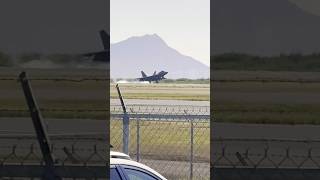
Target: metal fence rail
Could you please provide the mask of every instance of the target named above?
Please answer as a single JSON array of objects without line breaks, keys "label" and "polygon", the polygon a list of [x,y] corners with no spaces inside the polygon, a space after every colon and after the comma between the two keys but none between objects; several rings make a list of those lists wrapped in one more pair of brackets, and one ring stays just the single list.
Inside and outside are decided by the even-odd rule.
[{"label": "metal fence rail", "polygon": [[[151,167],[170,179],[209,179],[210,177],[210,126],[210,108],[206,106],[199,107],[197,106],[148,106],[137,105],[133,106],[127,106],[129,121],[129,132],[127,137],[129,141],[128,147],[130,156],[136,160],[141,162]],[[111,128],[110,140],[111,144],[115,147],[111,150],[122,151],[124,145],[123,141],[123,113],[120,106],[113,106],[110,108],[111,114],[110,130]]]},{"label": "metal fence rail", "polygon": [[[52,136],[51,140],[50,148],[55,157],[55,168],[59,176],[64,178],[81,179],[85,178],[94,179],[105,179],[106,175],[108,158],[107,155],[104,135],[93,134],[91,135],[56,135]],[[25,178],[30,179],[42,177],[45,167],[43,158],[38,144],[37,144],[35,135],[25,134],[27,135],[0,135],[1,142],[0,151],[0,177],[3,178],[18,179]]]},{"label": "metal fence rail", "polygon": [[211,157],[211,164],[213,168],[215,179],[239,179],[243,178],[248,179],[303,179],[320,179],[320,142],[316,140],[302,140],[264,139],[231,139],[215,138],[212,142],[214,148]]},{"label": "metal fence rail", "polygon": [[[34,131],[30,131],[30,128],[24,132],[13,131],[9,128],[0,132],[0,179],[107,179],[109,158],[109,147],[107,135],[107,131],[100,134],[95,133],[77,134],[50,134],[47,132],[49,127],[42,115],[41,111],[53,112],[59,114],[65,112],[70,112],[70,114],[78,114],[82,112],[97,112],[103,114],[108,113],[107,108],[103,109],[60,109],[50,108],[52,109],[39,108],[38,106],[30,84],[31,81],[78,83],[93,81],[98,81],[109,82],[108,78],[95,76],[89,77],[68,77],[58,78],[54,77],[42,78],[27,78],[26,72],[21,72],[19,78],[13,77],[0,77],[0,81],[9,81],[21,83],[26,102],[28,109],[24,107],[24,103],[16,104],[18,108],[4,107],[0,110],[1,117],[8,122],[17,117],[28,117],[31,115]],[[16,90],[19,86],[14,86],[11,90]]]},{"label": "metal fence rail", "polygon": [[320,169],[320,142],[316,140],[315,141],[309,140],[282,140],[273,139],[269,140],[265,139],[214,139],[212,144],[215,145],[212,160],[212,162],[215,167],[242,167],[265,168],[315,168]]}]

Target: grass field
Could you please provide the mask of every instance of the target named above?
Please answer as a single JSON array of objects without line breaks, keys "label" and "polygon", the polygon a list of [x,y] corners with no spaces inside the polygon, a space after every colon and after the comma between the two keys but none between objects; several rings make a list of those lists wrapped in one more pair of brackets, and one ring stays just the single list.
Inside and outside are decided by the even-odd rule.
[{"label": "grass field", "polygon": [[[60,118],[87,118],[104,119],[106,118],[107,102],[106,95],[108,92],[107,85],[108,81],[84,80],[86,81],[68,81],[71,80],[77,80],[85,78],[106,78],[105,71],[101,70],[51,70],[43,69],[45,70],[28,69],[27,72],[34,95],[39,106],[42,110],[43,117]],[[29,116],[25,99],[20,82],[14,79],[18,77],[19,73],[23,70],[19,69],[1,69],[0,74],[0,117],[18,117]],[[31,80],[34,79],[40,79],[52,79],[54,80]],[[2,80],[7,78],[12,78],[12,80]],[[53,79],[55,79],[67,79],[59,81]],[[76,109],[82,111],[71,111]]]},{"label": "grass field", "polygon": [[[44,117],[57,118],[84,118],[105,119],[108,101],[106,98],[109,92],[107,88],[107,81],[97,81],[93,80],[79,81],[36,80],[29,80],[33,89],[35,97],[39,106],[42,110]],[[125,99],[157,99],[180,100],[190,100],[209,101],[209,84],[120,84],[122,94]],[[22,70],[20,69],[1,69],[0,73],[0,117],[22,117],[29,116],[24,95],[20,83],[15,79]],[[101,70],[41,70],[31,69],[26,71],[31,79],[68,79],[77,80],[85,78],[105,78],[105,71]],[[111,98],[118,98],[114,84],[110,84],[110,94]],[[1,79],[11,78],[14,80],[1,80]],[[71,111],[75,109],[79,111]]]},{"label": "grass field", "polygon": [[[136,84],[119,84],[124,98],[129,99],[141,99],[164,100],[180,100],[201,101],[210,101],[210,84],[169,84]],[[116,91],[115,84],[110,84],[110,94],[111,98],[119,98]]]},{"label": "grass field", "polygon": [[[212,114],[216,121],[221,122],[260,123],[291,124],[320,124],[319,118],[320,112],[320,94],[318,93],[320,89],[320,73],[304,72],[278,72],[256,71],[213,71]],[[88,118],[105,119],[105,113],[107,101],[105,88],[108,86],[105,81],[68,82],[60,81],[46,81],[32,80],[31,83],[40,108],[48,110],[43,112],[45,117],[65,118]],[[210,96],[210,84],[120,84],[121,90],[125,99],[152,99],[208,101]],[[0,117],[13,117],[30,116],[26,109],[26,103],[20,85],[17,81],[2,81],[0,83]],[[104,77],[104,71],[96,72],[92,70],[84,71],[74,71],[70,72],[66,71],[59,72],[51,71],[45,71],[37,72],[34,70],[30,72],[30,77],[65,77],[72,78],[95,77]],[[14,77],[18,75],[19,70],[0,71],[0,77]],[[110,84],[110,91],[111,98],[117,98],[117,94],[115,88],[115,84]],[[68,111],[68,110],[78,109],[84,111]],[[268,79],[272,81],[259,81]],[[291,80],[286,83],[285,80]],[[65,111],[56,111],[62,109]]]},{"label": "grass field", "polygon": [[[320,124],[320,103],[319,98],[320,82],[315,82],[320,78],[319,73],[277,72],[255,72],[219,71],[215,71],[214,76],[216,80],[233,80],[231,81],[213,81],[213,104],[212,102],[213,116],[217,122],[257,123],[292,124]],[[266,79],[273,80],[267,82],[259,81],[262,79]],[[279,80],[289,80],[293,82],[286,82],[276,81]],[[301,80],[306,81],[314,81],[311,83],[305,82],[301,83]],[[248,81],[253,79],[258,81]],[[292,81],[297,80],[297,82]]]},{"label": "grass field", "polygon": [[[141,156],[147,159],[168,160],[173,160],[188,161],[190,154],[190,123],[184,122],[173,122],[140,121],[140,148]],[[194,155],[195,161],[202,162],[208,161],[210,160],[208,155],[210,150],[210,127],[208,122],[202,122],[200,123],[194,123]],[[122,131],[118,131],[122,129],[122,121],[118,120],[112,120],[110,124],[111,136],[110,143],[114,146],[114,150],[122,151]],[[137,135],[136,120],[132,120],[130,123],[130,150],[131,154],[136,154]]]},{"label": "grass field", "polygon": [[[105,112],[94,112],[91,110],[107,110],[107,102],[106,98],[105,84],[101,82],[89,82],[83,83],[42,81],[30,81],[34,92],[34,95],[40,108],[45,109],[42,114],[46,117],[65,118],[92,118],[105,119]],[[28,115],[28,113],[24,111],[27,110],[26,101],[19,83],[14,81],[0,81],[2,87],[0,90],[0,102],[1,100],[0,109],[0,116],[5,117],[10,117],[14,116],[19,117]],[[73,112],[70,110],[76,110],[75,109],[84,111]],[[7,109],[12,111],[4,111]]]}]

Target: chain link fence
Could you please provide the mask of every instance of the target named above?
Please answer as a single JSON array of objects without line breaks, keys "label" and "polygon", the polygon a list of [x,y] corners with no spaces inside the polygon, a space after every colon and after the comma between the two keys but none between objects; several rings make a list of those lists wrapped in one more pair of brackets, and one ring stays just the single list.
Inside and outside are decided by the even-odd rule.
[{"label": "chain link fence", "polygon": [[[40,103],[39,111],[43,114],[45,128],[50,141],[50,151],[53,157],[55,175],[64,179],[107,179],[108,166],[109,160],[109,143],[107,128],[108,124],[105,120],[108,113],[108,109],[104,98],[106,89],[105,84],[109,83],[109,79],[104,77],[104,72],[98,73],[88,76],[88,72],[84,71],[78,72],[74,74],[67,72],[60,74],[53,71],[48,73],[47,71],[36,71],[29,80],[34,88],[35,97]],[[32,121],[29,110],[26,106],[26,102],[20,84],[20,79],[15,77],[15,72],[11,71],[11,75],[1,75],[0,80],[1,87],[0,96],[1,105],[0,110],[1,121],[0,140],[0,179],[46,179],[45,174],[49,171],[43,156],[36,134],[36,129],[32,125]],[[42,77],[34,76],[41,72]]]},{"label": "chain link fence", "polygon": [[290,140],[268,139],[229,139],[217,138],[212,140],[214,149],[211,155],[211,163],[213,167],[214,175],[216,179],[262,179],[320,179],[320,141],[304,140]]},{"label": "chain link fence", "polygon": [[[151,167],[169,179],[210,179],[210,120],[210,108],[205,106],[156,106],[132,105],[127,107],[129,120],[128,151],[131,157],[136,160]],[[111,114],[110,131],[110,141],[113,146],[112,150],[117,151],[123,151],[125,145],[124,141],[125,131],[123,131],[124,126],[123,121],[124,115],[121,106],[112,106],[110,110]]]},{"label": "chain link fence", "polygon": [[[50,135],[51,143],[50,147],[52,153],[55,158],[55,168],[58,175],[64,179],[105,179],[106,175],[106,168],[108,160],[108,154],[105,142],[107,141],[105,134],[75,135]],[[17,135],[8,134],[8,135],[1,134],[0,139],[1,143],[0,148],[0,177],[3,179],[41,179],[45,168],[45,164],[36,136],[31,134]]]}]

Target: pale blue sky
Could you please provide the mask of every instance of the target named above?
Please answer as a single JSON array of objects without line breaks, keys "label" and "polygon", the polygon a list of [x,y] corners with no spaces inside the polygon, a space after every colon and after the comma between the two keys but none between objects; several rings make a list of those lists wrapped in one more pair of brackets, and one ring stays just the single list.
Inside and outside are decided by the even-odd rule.
[{"label": "pale blue sky", "polygon": [[210,0],[111,0],[110,19],[111,43],[119,42],[133,36],[139,36],[147,34],[152,34],[156,33],[166,41],[168,45],[174,48],[183,54],[190,56],[208,65],[210,64]]}]

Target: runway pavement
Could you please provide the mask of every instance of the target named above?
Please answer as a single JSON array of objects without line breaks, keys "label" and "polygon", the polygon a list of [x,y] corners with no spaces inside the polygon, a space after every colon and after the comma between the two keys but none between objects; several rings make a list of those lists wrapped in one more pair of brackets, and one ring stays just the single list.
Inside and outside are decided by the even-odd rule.
[{"label": "runway pavement", "polygon": [[[105,120],[80,119],[45,119],[47,130],[49,134],[60,134],[58,133],[67,134],[84,134],[89,133],[106,134],[109,129]],[[27,134],[31,133],[31,134],[35,132],[32,122],[31,118],[0,118],[0,134]]]},{"label": "runway pavement", "polygon": [[[171,105],[180,106],[178,105],[185,106],[209,106],[211,102],[207,101],[193,101],[175,100],[151,100],[133,99],[126,99],[124,100],[126,105]],[[111,105],[120,105],[120,103],[119,99],[111,99],[110,102]]]},{"label": "runway pavement", "polygon": [[237,138],[241,139],[250,138],[254,138],[277,139],[304,139],[302,140],[308,139],[312,140],[319,139],[320,141],[320,126],[314,125],[282,125],[260,124],[250,124],[238,123],[240,124],[234,123],[222,123],[212,122],[211,126],[214,138]]}]

